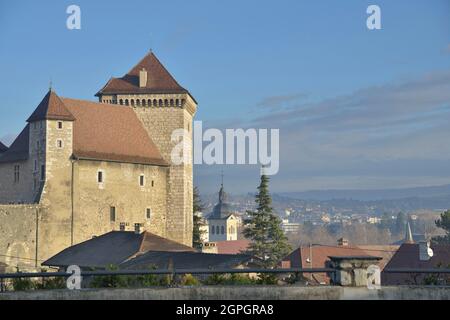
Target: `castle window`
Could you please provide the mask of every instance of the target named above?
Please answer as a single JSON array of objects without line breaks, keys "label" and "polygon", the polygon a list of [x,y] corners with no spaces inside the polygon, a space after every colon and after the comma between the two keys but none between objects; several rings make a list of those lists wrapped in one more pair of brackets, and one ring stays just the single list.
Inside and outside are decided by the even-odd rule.
[{"label": "castle window", "polygon": [[57,148],[63,148],[63,140],[59,139],[57,141]]},{"label": "castle window", "polygon": [[63,129],[63,122],[62,121],[58,121],[57,124],[57,128],[59,129]]},{"label": "castle window", "polygon": [[215,232],[215,227],[213,226],[211,226],[211,232],[214,236]]},{"label": "castle window", "polygon": [[119,101],[120,105],[123,105],[123,99],[120,99]]},{"label": "castle window", "polygon": [[153,105],[155,108],[158,104],[157,105],[157,101],[155,98],[153,101]]},{"label": "castle window", "polygon": [[169,104],[167,99],[165,99],[164,101],[164,105],[166,108]]},{"label": "castle window", "polygon": [[223,225],[221,228],[221,234],[224,234],[225,232],[225,228]]},{"label": "castle window", "polygon": [[152,180],[151,185],[153,188],[154,186],[154,180]]},{"label": "castle window", "polygon": [[19,165],[15,165],[14,168],[14,181],[15,183],[19,182],[20,174],[20,167]]},{"label": "castle window", "polygon": [[179,99],[176,99],[175,101],[175,105],[178,106],[179,106]]},{"label": "castle window", "polygon": [[173,107],[174,105],[174,100],[172,99],[170,99],[170,106]]},{"label": "castle window", "polygon": [[151,210],[152,209],[148,208],[146,210],[146,219],[148,219],[148,221],[151,217]]},{"label": "castle window", "polygon": [[142,173],[139,177],[139,184],[142,188],[143,187],[145,186],[145,177]]},{"label": "castle window", "polygon": [[162,107],[163,105],[163,101],[161,98],[159,101],[159,107]]},{"label": "castle window", "polygon": [[219,232],[220,230],[219,226],[216,226],[216,234],[217,234],[221,233]]},{"label": "castle window", "polygon": [[146,100],[144,99],[142,99],[142,106],[146,106]]},{"label": "castle window", "polygon": [[134,99],[131,99],[131,106],[134,106],[135,104]]},{"label": "castle window", "polygon": [[185,102],[185,101],[183,98],[181,101],[181,106],[184,106]]},{"label": "castle window", "polygon": [[147,99],[149,100],[147,101],[148,103],[149,108],[151,105],[151,99]]},{"label": "castle window", "polygon": [[99,184],[103,184],[104,180],[104,171],[100,170],[97,173],[97,181]]},{"label": "castle window", "polygon": [[125,99],[125,105],[128,106],[129,104],[129,100],[127,99]]},{"label": "castle window", "polygon": [[139,106],[140,106],[140,101],[138,98],[136,101],[136,105]]},{"label": "castle window", "polygon": [[116,208],[112,206],[110,208],[110,222],[115,222],[116,220]]},{"label": "castle window", "polygon": [[45,179],[45,165],[41,165],[41,181],[44,181]]},{"label": "castle window", "polygon": [[38,167],[38,163],[37,160],[34,160],[34,172],[37,172]]}]

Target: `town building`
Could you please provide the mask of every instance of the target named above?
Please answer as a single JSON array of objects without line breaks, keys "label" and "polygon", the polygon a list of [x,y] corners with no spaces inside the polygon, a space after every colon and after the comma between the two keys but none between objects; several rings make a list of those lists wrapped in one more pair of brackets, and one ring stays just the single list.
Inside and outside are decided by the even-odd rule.
[{"label": "town building", "polygon": [[215,205],[212,214],[208,217],[209,233],[209,242],[226,241],[232,241],[237,240],[238,234],[238,229],[239,221],[236,216],[232,213],[230,204],[227,201],[227,195],[224,190],[223,183],[222,184],[219,193],[219,202]]}]

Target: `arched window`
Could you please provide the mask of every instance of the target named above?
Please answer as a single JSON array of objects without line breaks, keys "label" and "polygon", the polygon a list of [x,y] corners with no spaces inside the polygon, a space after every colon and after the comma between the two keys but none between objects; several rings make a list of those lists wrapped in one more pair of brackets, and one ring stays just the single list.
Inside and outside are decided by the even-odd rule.
[{"label": "arched window", "polygon": [[225,234],[225,228],[223,225],[221,228],[221,234]]},{"label": "arched window", "polygon": [[142,106],[146,106],[146,100],[144,99],[142,99]]},{"label": "arched window", "polygon": [[151,104],[152,106],[151,99],[148,99],[148,105],[150,108]]},{"label": "arched window", "polygon": [[211,233],[214,234],[215,234],[215,227],[213,226],[211,226]]},{"label": "arched window", "polygon": [[219,226],[216,226],[216,234],[217,234],[221,233],[219,232],[220,230]]},{"label": "arched window", "polygon": [[123,105],[123,99],[120,99],[119,101],[120,105]]},{"label": "arched window", "polygon": [[153,101],[153,104],[151,104],[155,107],[158,106],[157,101],[155,98]]},{"label": "arched window", "polygon": [[170,106],[173,107],[174,105],[174,100],[172,99],[170,99]]},{"label": "arched window", "polygon": [[139,106],[140,106],[140,99],[137,99],[136,101],[136,105]]},{"label": "arched window", "polygon": [[135,105],[134,100],[135,99],[131,99],[131,106],[134,106]]},{"label": "arched window", "polygon": [[163,105],[163,100],[161,99],[159,99],[159,107],[162,107]]},{"label": "arched window", "polygon": [[167,107],[168,105],[168,101],[166,98],[164,101],[164,106]]},{"label": "arched window", "polygon": [[175,106],[179,106],[179,99],[176,99],[175,102]]},{"label": "arched window", "polygon": [[181,106],[184,106],[185,102],[185,101],[183,98],[181,101]]},{"label": "arched window", "polygon": [[129,104],[129,100],[127,99],[125,99],[125,105],[128,106]]}]

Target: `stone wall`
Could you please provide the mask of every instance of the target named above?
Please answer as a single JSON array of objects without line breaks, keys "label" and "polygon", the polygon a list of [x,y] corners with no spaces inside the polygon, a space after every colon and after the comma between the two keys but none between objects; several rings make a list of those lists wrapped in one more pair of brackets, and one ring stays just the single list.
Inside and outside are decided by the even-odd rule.
[{"label": "stone wall", "polygon": [[[193,216],[193,180],[192,157],[192,123],[196,108],[196,103],[186,94],[172,95],[142,95],[138,97],[141,99],[172,100],[177,99],[186,101],[182,107],[153,107],[136,106],[134,110],[146,129],[154,143],[156,144],[164,159],[171,164],[169,172],[168,182],[167,227],[167,237],[175,241],[191,246],[192,242]],[[184,164],[176,165],[172,163],[171,154],[178,141],[171,141],[172,133],[178,129],[185,129],[188,135],[183,138],[190,142],[191,149],[188,154],[189,159]],[[128,99],[137,97],[130,95],[126,96]],[[126,98],[117,96],[118,100]]]},{"label": "stone wall", "polygon": [[60,290],[33,291],[27,292],[14,292],[0,293],[0,300],[15,300],[19,299],[40,300],[124,300],[179,300],[181,305],[186,300],[304,300],[418,300],[450,300],[450,287],[383,287],[379,290],[372,290],[365,288],[359,288],[330,286],[316,287],[286,286],[201,286],[199,287],[157,288],[133,289],[92,289],[76,291]]},{"label": "stone wall", "polygon": [[32,270],[41,262],[37,260],[37,248],[38,226],[40,222],[41,210],[40,205],[0,205],[0,262],[7,264],[7,271],[16,271],[16,267],[23,271]]},{"label": "stone wall", "polygon": [[[155,166],[109,162],[80,160],[75,163],[74,172],[75,183],[74,194],[74,244],[91,238],[95,235],[99,235],[114,230],[119,230],[121,222],[126,224],[126,230],[134,230],[134,223],[141,223],[143,229],[164,237],[166,233],[166,216],[167,182],[168,168]],[[100,169],[103,173],[104,181],[101,186],[97,181],[97,174]],[[115,208],[115,221],[111,221],[110,210],[111,206]],[[141,188],[139,182],[140,175],[144,175],[145,185]],[[147,209],[150,209],[150,219],[147,218]]]}]

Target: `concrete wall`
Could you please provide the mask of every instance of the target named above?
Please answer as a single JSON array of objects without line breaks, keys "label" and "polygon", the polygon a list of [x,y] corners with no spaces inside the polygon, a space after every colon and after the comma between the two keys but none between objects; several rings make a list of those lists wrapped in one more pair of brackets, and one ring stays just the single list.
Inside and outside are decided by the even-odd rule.
[{"label": "concrete wall", "polygon": [[379,290],[370,290],[366,288],[334,287],[309,287],[287,286],[203,286],[201,287],[157,288],[133,289],[87,289],[79,291],[58,290],[0,293],[0,300],[25,299],[37,300],[42,299],[81,300],[115,300],[119,299],[142,300],[392,300],[396,299],[409,300],[450,300],[450,287],[384,287]]}]

